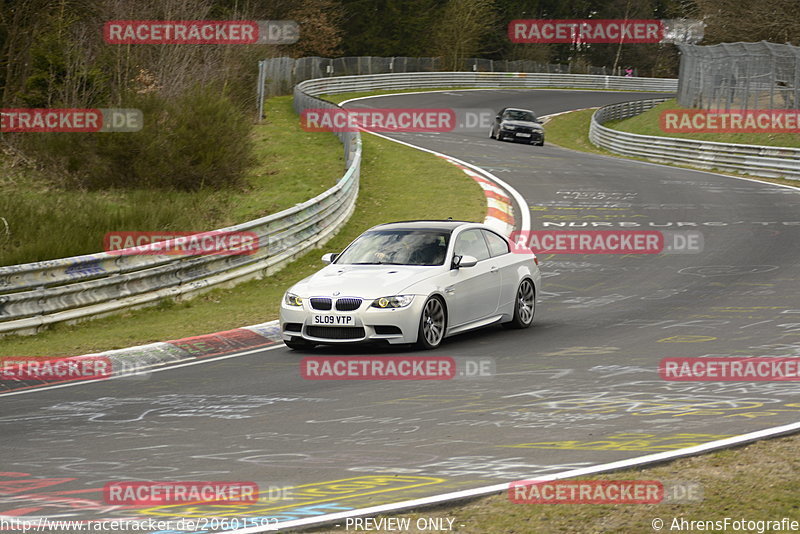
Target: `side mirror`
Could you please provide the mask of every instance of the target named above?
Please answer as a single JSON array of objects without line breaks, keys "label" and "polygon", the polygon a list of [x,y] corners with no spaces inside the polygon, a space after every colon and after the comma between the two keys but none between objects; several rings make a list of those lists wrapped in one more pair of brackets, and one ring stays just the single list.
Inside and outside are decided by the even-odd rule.
[{"label": "side mirror", "polygon": [[478,262],[477,258],[467,255],[463,255],[459,263],[459,267],[474,267],[477,263]]},{"label": "side mirror", "polygon": [[327,253],[323,255],[321,259],[323,263],[330,264],[337,258],[338,254],[334,253]]},{"label": "side mirror", "polygon": [[474,267],[478,261],[475,257],[467,255],[461,256],[455,256],[453,260],[453,268],[457,269],[462,268]]},{"label": "side mirror", "polygon": [[539,124],[543,124],[543,121],[541,119],[537,118],[536,118],[534,122]]},{"label": "side mirror", "polygon": [[499,115],[496,115],[496,119],[499,120],[501,119],[501,115],[497,114]]}]

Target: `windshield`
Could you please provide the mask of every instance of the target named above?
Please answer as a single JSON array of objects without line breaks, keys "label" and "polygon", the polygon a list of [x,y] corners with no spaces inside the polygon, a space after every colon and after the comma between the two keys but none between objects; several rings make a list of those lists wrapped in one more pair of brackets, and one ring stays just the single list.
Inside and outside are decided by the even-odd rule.
[{"label": "windshield", "polygon": [[534,114],[528,111],[516,110],[509,110],[503,113],[503,119],[510,120],[517,120],[535,122],[536,118]]},{"label": "windshield", "polygon": [[431,266],[444,264],[450,233],[445,231],[429,230],[378,230],[364,233],[351,244],[336,260],[335,264],[352,264],[356,265],[373,264],[406,265]]}]

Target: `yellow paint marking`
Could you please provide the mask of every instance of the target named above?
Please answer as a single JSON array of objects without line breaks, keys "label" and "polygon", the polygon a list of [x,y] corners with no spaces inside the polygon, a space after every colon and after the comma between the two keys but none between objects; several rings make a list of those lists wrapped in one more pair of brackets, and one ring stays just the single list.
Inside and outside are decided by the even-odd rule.
[{"label": "yellow paint marking", "polygon": [[779,306],[727,306],[723,307],[717,306],[713,306],[712,309],[715,310],[741,313],[746,311],[765,310],[774,310],[778,309],[782,310],[786,308]]},{"label": "yellow paint marking", "polygon": [[711,336],[689,335],[677,335],[658,340],[657,343],[695,343],[713,341],[719,338]]},{"label": "yellow paint marking", "polygon": [[614,353],[621,349],[618,347],[596,347],[577,346],[573,347],[569,347],[553,352],[543,353],[539,356],[589,356]]},{"label": "yellow paint marking", "polygon": [[[349,478],[319,483],[308,484],[286,488],[289,493],[287,498],[262,501],[268,503],[278,503],[282,501],[288,504],[258,508],[257,504],[243,505],[216,505],[198,506],[174,505],[160,506],[141,510],[137,512],[159,516],[192,517],[215,517],[243,515],[265,515],[270,512],[329,502],[338,502],[343,500],[443,483],[447,479],[421,476],[387,476],[380,475]],[[405,485],[368,491],[356,492],[381,486],[404,484]]]},{"label": "yellow paint marking", "polygon": [[593,441],[583,441],[575,440],[544,442],[536,442],[499,446],[505,448],[545,449],[572,450],[596,450],[619,451],[654,451],[671,450],[694,446],[707,442],[730,437],[730,435],[700,434],[687,433],[658,436],[654,434],[623,433],[610,436],[603,440]]}]

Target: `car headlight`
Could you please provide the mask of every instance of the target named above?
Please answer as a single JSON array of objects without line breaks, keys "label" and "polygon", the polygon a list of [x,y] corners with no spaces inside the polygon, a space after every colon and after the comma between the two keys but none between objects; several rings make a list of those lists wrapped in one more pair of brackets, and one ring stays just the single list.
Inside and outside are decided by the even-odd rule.
[{"label": "car headlight", "polygon": [[382,297],[374,300],[371,306],[384,309],[389,308],[402,308],[411,304],[414,298],[414,295],[398,295],[394,296]]},{"label": "car headlight", "polygon": [[284,297],[285,304],[289,306],[300,307],[302,306],[302,298],[293,293],[287,292]]},{"label": "car headlight", "polygon": [[502,129],[511,130],[515,130],[517,126],[509,124],[505,123],[502,123],[501,126]]}]

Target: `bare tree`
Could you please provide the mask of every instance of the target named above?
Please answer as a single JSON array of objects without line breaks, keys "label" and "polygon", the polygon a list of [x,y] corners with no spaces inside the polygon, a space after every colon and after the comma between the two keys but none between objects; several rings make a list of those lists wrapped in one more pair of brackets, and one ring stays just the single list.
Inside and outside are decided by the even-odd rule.
[{"label": "bare tree", "polygon": [[746,2],[739,0],[695,0],[697,16],[706,22],[704,42],[709,44],[742,41],[750,42],[764,40],[780,43],[800,44],[800,6],[796,0],[760,0],[756,2]]},{"label": "bare tree", "polygon": [[432,41],[433,52],[443,58],[443,64],[446,69],[453,70],[459,70],[465,58],[476,56],[481,52],[487,35],[495,29],[495,13],[493,0],[449,0],[443,11],[439,23],[435,25]]},{"label": "bare tree", "polygon": [[337,56],[341,53],[340,46],[342,42],[342,5],[334,0],[308,0],[290,12],[287,18],[296,21],[300,27],[300,38],[297,43],[288,47],[292,55],[297,57],[310,56],[333,57]]},{"label": "bare tree", "polygon": [[32,44],[44,25],[44,19],[43,14],[47,12],[49,5],[48,0],[20,0],[16,2],[3,2],[0,6],[0,30],[4,34],[2,52],[0,56],[0,67],[3,71],[3,84],[2,101],[5,106],[17,103],[17,97],[24,89],[23,84],[31,71],[30,48]]}]

